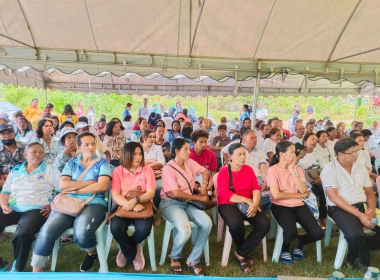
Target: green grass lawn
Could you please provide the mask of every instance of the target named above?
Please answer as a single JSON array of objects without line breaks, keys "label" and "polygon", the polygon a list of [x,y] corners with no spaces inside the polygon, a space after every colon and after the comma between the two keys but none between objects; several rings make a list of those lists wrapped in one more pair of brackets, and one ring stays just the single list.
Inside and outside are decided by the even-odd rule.
[{"label": "green grass lawn", "polygon": [[[290,266],[279,263],[272,263],[271,258],[274,245],[274,240],[267,240],[268,260],[267,264],[263,262],[262,245],[255,249],[253,253],[251,254],[255,262],[252,273],[246,274],[242,273],[232,258],[232,253],[235,247],[233,243],[228,265],[225,269],[220,266],[223,247],[223,242],[217,244],[216,237],[216,226],[214,226],[209,238],[210,250],[210,257],[211,265],[205,268],[203,255],[201,261],[208,275],[215,276],[238,277],[248,276],[255,277],[275,277],[282,275],[309,277],[331,277],[334,270],[333,264],[335,257],[338,240],[338,236],[332,236],[329,247],[325,248],[322,240],[322,263],[316,263],[316,249],[315,244],[310,244],[305,246],[305,260],[296,262]],[[86,254],[73,244],[69,244],[61,247],[58,257],[56,272],[79,272],[79,267]],[[170,266],[170,262],[168,258],[163,266],[159,265],[165,223],[163,222],[159,227],[155,227],[155,242],[157,269],[156,274],[171,274]],[[133,273],[135,272],[132,264],[128,264],[126,268],[118,268],[115,261],[118,250],[117,243],[113,241],[108,260],[109,272],[122,272]],[[12,263],[13,259],[13,249],[10,237],[8,240],[0,245],[0,256]],[[340,271],[348,278],[358,277],[362,278],[364,274],[361,270],[349,268],[344,263]],[[147,242],[144,247],[144,253],[146,261],[146,265],[142,273],[153,273],[151,270]],[[372,266],[379,267],[380,262],[380,256],[379,252],[372,252]],[[190,240],[184,249],[184,263],[191,250],[191,243]],[[98,261],[92,271],[98,271],[99,267]],[[25,271],[32,271],[28,260],[28,264]],[[169,253],[173,244],[169,243]],[[46,271],[50,271],[50,263]],[[189,274],[186,270],[184,274]]]}]

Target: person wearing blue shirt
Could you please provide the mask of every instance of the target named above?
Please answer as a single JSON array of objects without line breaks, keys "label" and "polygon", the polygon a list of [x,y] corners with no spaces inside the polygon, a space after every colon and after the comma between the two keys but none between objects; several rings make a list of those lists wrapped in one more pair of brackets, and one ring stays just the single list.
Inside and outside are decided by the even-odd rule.
[{"label": "person wearing blue shirt", "polygon": [[[7,178],[0,195],[0,203],[1,207],[0,214],[0,233],[8,226],[17,224],[17,228],[12,242],[14,249],[14,260],[11,272],[23,271],[25,267],[33,241],[35,240],[35,234],[39,232],[41,228],[44,224],[50,213],[50,204],[56,192],[59,188],[59,183],[60,173],[58,169],[44,162],[45,151],[43,146],[38,143],[32,143],[27,146],[24,154],[26,162],[16,165],[12,170]],[[3,271],[7,269],[9,265],[5,264],[0,270]]]},{"label": "person wearing blue shirt", "polygon": [[[77,217],[75,217],[53,210],[45,224],[42,228],[35,246],[31,263],[33,267],[33,272],[42,272],[53,250],[55,241],[59,238],[62,232],[73,226],[73,238],[75,243],[83,250],[87,252],[86,257],[80,267],[80,271],[84,272],[90,270],[97,258],[96,247],[97,243],[95,233],[97,229],[104,220],[107,212],[107,204],[105,200],[105,191],[107,190],[111,176],[111,172],[110,165],[107,160],[96,155],[96,145],[95,136],[89,132],[85,132],[77,135],[77,143],[80,153],[78,157],[68,161],[63,170],[60,182],[60,189],[65,192],[70,192],[69,196],[84,200],[92,198]],[[81,176],[87,168],[89,168],[85,175]],[[80,181],[77,179],[83,177]]]},{"label": "person wearing blue shirt", "polygon": [[188,117],[193,125],[196,124],[197,124],[198,120],[198,118],[196,114],[195,113],[195,109],[192,105],[190,108],[189,106],[189,112]]},{"label": "person wearing blue shirt", "polygon": [[120,119],[124,120],[124,119],[127,115],[131,115],[130,112],[132,108],[132,104],[128,102],[126,105],[126,106],[122,114],[122,118]]},{"label": "person wearing blue shirt", "polygon": [[153,108],[152,112],[156,112],[154,113],[159,114],[161,115],[161,111],[158,103],[153,103]]},{"label": "person wearing blue shirt", "polygon": [[170,146],[171,145],[173,141],[177,138],[183,138],[183,136],[181,132],[181,128],[180,123],[179,121],[173,121],[172,124],[172,130],[167,132],[167,134],[165,136],[165,140],[170,142]]},{"label": "person wearing blue shirt", "polygon": [[250,118],[250,112],[249,105],[245,104],[242,107],[242,111],[239,119],[237,118],[235,118],[236,121],[240,123],[240,126],[241,128],[244,121],[246,118]]}]

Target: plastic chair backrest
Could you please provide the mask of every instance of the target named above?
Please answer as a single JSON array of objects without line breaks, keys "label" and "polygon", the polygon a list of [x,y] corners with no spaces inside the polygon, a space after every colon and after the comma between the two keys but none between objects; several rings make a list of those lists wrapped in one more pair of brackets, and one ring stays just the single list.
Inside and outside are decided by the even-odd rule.
[{"label": "plastic chair backrest", "polygon": [[380,166],[380,159],[376,159],[375,162],[375,169],[377,174],[379,175],[379,170],[378,170]]},{"label": "plastic chair backrest", "polygon": [[216,196],[218,196],[218,193],[217,180],[219,173],[216,173],[213,178],[214,188],[215,188]]}]

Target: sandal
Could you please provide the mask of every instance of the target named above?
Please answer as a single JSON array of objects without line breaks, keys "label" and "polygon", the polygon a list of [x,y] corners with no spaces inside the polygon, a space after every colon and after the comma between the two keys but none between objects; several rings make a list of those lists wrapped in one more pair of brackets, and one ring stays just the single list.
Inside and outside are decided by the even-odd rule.
[{"label": "sandal", "polygon": [[[183,270],[182,272],[182,266],[180,265],[176,265],[172,264],[170,267],[173,273],[176,274],[182,274]],[[170,260],[174,263],[181,263],[181,259],[172,259]]]},{"label": "sandal", "polygon": [[245,257],[248,261],[248,263],[251,267],[254,263],[254,262],[251,256],[249,255],[248,255]]},{"label": "sandal", "polygon": [[[203,270],[198,264],[193,264],[195,265],[187,265],[189,272],[191,272],[193,275],[198,276],[206,276],[206,274]],[[197,273],[194,271],[198,268],[200,268],[200,271]]]},{"label": "sandal", "polygon": [[[239,266],[242,272],[247,273],[251,271],[251,266],[249,265],[249,261],[245,257],[241,259],[238,258],[234,252],[233,257],[233,258],[235,261]],[[249,270],[246,269],[249,268]]]}]

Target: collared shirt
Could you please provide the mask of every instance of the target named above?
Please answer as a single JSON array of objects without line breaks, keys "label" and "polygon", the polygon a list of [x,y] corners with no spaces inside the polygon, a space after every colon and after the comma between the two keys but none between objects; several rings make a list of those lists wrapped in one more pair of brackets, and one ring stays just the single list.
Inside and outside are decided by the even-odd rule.
[{"label": "collared shirt", "polygon": [[303,140],[302,138],[298,138],[298,137],[294,135],[295,136],[292,136],[289,140],[290,142],[294,144],[298,143],[302,144],[302,140]]},{"label": "collared shirt", "polygon": [[256,146],[260,149],[262,150],[264,145],[265,137],[264,139],[261,135],[261,131],[260,130],[260,134],[256,133],[257,135],[257,142]]},{"label": "collared shirt", "polygon": [[[338,195],[348,203],[351,205],[356,203],[365,202],[367,198],[363,187],[371,187],[372,185],[367,169],[363,164],[358,163],[354,163],[352,167],[351,174],[345,169],[341,165],[335,157],[334,160],[325,166],[321,173],[320,179],[321,178],[323,187],[325,191],[331,188],[336,188],[338,191]],[[333,202],[329,200],[327,193],[326,195],[327,206],[336,206]]]},{"label": "collared shirt", "polygon": [[125,108],[122,114],[122,120],[124,120],[124,119],[127,115],[131,115],[128,109]]},{"label": "collared shirt", "polygon": [[[106,159],[102,158],[101,160],[94,164],[91,168],[85,175],[81,181],[98,181],[99,177],[103,176],[107,176],[111,178],[111,172],[110,165]],[[62,172],[62,176],[70,177],[72,181],[76,181],[86,168],[81,164],[82,154],[79,154],[78,158],[70,159],[65,166]],[[93,199],[87,205],[94,204],[101,204],[107,206],[105,199],[105,193],[97,193]],[[86,200],[94,194],[68,194],[68,195],[84,200]],[[99,156],[95,155],[94,160]]]},{"label": "collared shirt", "polygon": [[267,117],[267,108],[266,110],[263,106],[263,108],[259,109],[261,108],[257,108],[256,111],[256,119],[266,119]]},{"label": "collared shirt", "polygon": [[26,161],[22,164],[16,165],[12,170],[4,185],[1,193],[9,194],[9,205],[15,212],[24,212],[36,209],[41,209],[45,206],[50,204],[55,194],[59,189],[60,172],[54,167],[43,162],[40,165],[36,170],[29,174],[25,169]]},{"label": "collared shirt", "polygon": [[165,165],[165,158],[163,154],[162,147],[159,145],[153,144],[147,153],[144,149],[144,159],[147,160],[155,160],[163,165]]},{"label": "collared shirt", "polygon": [[329,149],[334,150],[335,143],[339,140],[337,139],[332,140],[334,141],[328,140],[327,145],[331,148]]},{"label": "collared shirt", "polygon": [[29,131],[26,131],[24,136],[22,136],[20,132],[17,132],[15,139],[20,142],[25,144],[29,144],[32,140],[35,136],[36,138],[35,131],[33,130]]},{"label": "collared shirt", "polygon": [[[201,175],[206,169],[193,160],[189,159],[184,162],[185,170],[184,170],[176,164],[174,160],[170,160],[165,166],[162,171],[162,189],[160,195],[162,199],[171,199],[166,193],[174,190],[179,190],[184,192],[188,194],[192,194],[189,188],[190,187],[192,191],[194,189],[196,176]],[[178,171],[177,171],[168,165],[175,167]]]},{"label": "collared shirt", "polygon": [[370,157],[369,152],[363,149],[364,150],[359,150],[359,152],[356,163],[359,163],[364,165],[368,168],[372,170],[371,158]]},{"label": "collared shirt", "polygon": [[140,106],[138,110],[138,116],[140,116],[147,120],[148,120],[150,115],[152,111],[152,108],[149,106]]},{"label": "collared shirt", "polygon": [[175,133],[172,131],[168,131],[165,136],[165,140],[170,142],[170,146],[174,140],[178,138],[183,138],[183,137],[182,133],[178,132],[180,133]]},{"label": "collared shirt", "polygon": [[33,142],[41,143],[40,144],[44,147],[45,153],[44,161],[48,164],[49,164],[53,165],[55,161],[56,158],[62,149],[62,148],[58,143],[59,139],[58,139],[54,137],[51,140],[50,149],[44,140],[45,139],[36,137],[31,140],[31,144]]},{"label": "collared shirt", "polygon": [[217,129],[211,128],[208,129],[209,136],[207,142],[208,145],[211,145],[212,141],[218,134],[218,133]]},{"label": "collared shirt", "polygon": [[65,165],[70,159],[66,154],[65,155],[63,150],[62,150],[55,160],[54,165],[61,173]]},{"label": "collared shirt", "polygon": [[267,165],[266,157],[263,151],[256,147],[249,153],[246,149],[246,162],[245,164],[250,166],[254,171],[255,174],[257,178],[265,179],[260,168],[260,165],[263,164]]},{"label": "collared shirt", "polygon": [[127,169],[121,166],[116,167],[112,174],[112,184],[111,193],[118,193],[124,196],[130,191],[135,190],[147,191],[147,189],[156,189],[156,183],[153,171],[150,166],[147,165],[143,167],[139,166],[134,174]]},{"label": "collared shirt", "polygon": [[[12,155],[7,152],[4,147],[0,142],[0,175],[5,175],[10,173],[12,169],[15,165],[23,163],[25,161],[24,154],[25,149],[25,145],[20,142],[16,141],[16,147],[15,151]],[[8,158],[5,154],[6,152],[16,163],[17,164],[13,164]]]},{"label": "collared shirt", "polygon": [[270,152],[272,152],[274,155],[276,152],[276,145],[278,144],[271,139],[270,138],[266,138],[263,145],[263,151],[266,157],[266,159],[269,159],[268,154]]},{"label": "collared shirt", "polygon": [[[223,140],[220,136],[215,136],[217,137],[214,137],[210,146],[223,147],[228,145],[231,141],[231,139],[227,137]],[[220,158],[221,156],[221,150],[217,150],[219,151],[214,151],[215,154],[217,158]]]},{"label": "collared shirt", "polygon": [[325,166],[328,162],[326,162],[324,157],[323,154],[319,153],[317,150],[317,148],[316,148],[310,153],[306,153],[306,155],[302,158],[299,160],[298,165],[303,169],[307,169],[313,166],[320,166],[320,168],[324,168]]},{"label": "collared shirt", "polygon": [[125,142],[126,144],[125,135],[124,137],[123,133],[118,133],[120,134],[110,136],[106,135],[104,139],[104,143],[107,147],[111,154],[111,160],[119,160],[120,158],[122,148],[123,149]]},{"label": "collared shirt", "polygon": [[334,151],[334,150],[330,149],[332,148],[326,145],[326,148],[324,148],[318,144],[315,150],[323,156],[325,160],[326,164],[332,161],[335,156]]}]

